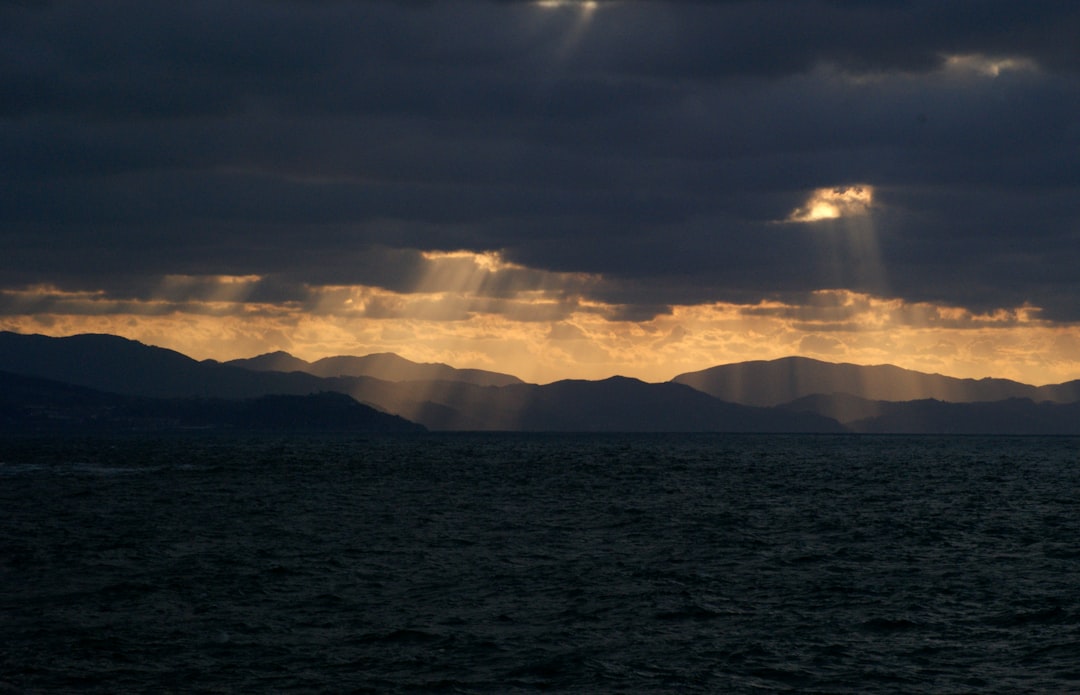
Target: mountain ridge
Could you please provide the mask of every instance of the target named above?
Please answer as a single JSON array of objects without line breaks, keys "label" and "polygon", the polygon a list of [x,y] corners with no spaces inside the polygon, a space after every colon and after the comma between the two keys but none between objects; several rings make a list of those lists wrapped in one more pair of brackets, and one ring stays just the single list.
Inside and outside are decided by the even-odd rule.
[{"label": "mountain ridge", "polygon": [[[414,371],[415,364],[388,352],[373,359],[327,357],[330,373],[360,364],[371,373],[376,365],[405,366],[405,371],[379,374],[388,377],[342,375],[323,377],[302,370],[278,371],[267,368],[312,365],[281,351],[229,363],[196,361],[177,352],[103,334],[55,338],[0,332],[0,370],[131,396],[159,398],[250,399],[273,394],[303,396],[325,392],[342,393],[374,409],[411,420],[433,430],[540,431],[798,432],[957,431],[1004,433],[1074,433],[1066,403],[1080,401],[1080,381],[1037,387],[1004,380],[964,380],[920,373],[891,366],[864,367],[797,358],[726,365],[681,376],[667,382],[651,383],[620,375],[600,380],[567,379],[543,385],[529,384],[513,377],[509,383],[488,381],[495,372],[479,374],[439,364],[434,372]],[[721,386],[737,381],[743,390],[729,393],[730,401],[702,390],[692,377],[719,373]],[[887,386],[886,375],[897,375],[903,384],[890,393],[916,396],[902,402],[868,398],[843,391],[844,387],[870,394]],[[938,395],[987,399],[940,407]],[[407,379],[426,372],[451,377],[447,379]],[[823,379],[833,372],[846,377],[835,383]],[[798,395],[816,386],[826,391]]]},{"label": "mountain ridge", "polygon": [[1045,401],[1037,403],[1028,398],[1011,398],[998,401],[983,401],[967,403],[952,403],[935,399],[922,399],[902,402],[872,401],[845,394],[814,394],[776,407],[784,410],[813,413],[834,419],[854,433],[927,434],[994,434],[1008,432],[1036,435],[1080,435],[1080,402],[1060,403]]},{"label": "mountain ridge", "polygon": [[345,393],[325,392],[303,395],[273,394],[244,399],[202,398],[197,397],[163,398],[117,394],[38,377],[21,375],[0,371],[0,431],[35,432],[75,431],[162,430],[201,428],[286,431],[309,430],[365,432],[418,432],[426,429],[418,424],[360,403]]},{"label": "mountain ridge", "polygon": [[496,386],[454,380],[389,381],[368,376],[319,377],[302,372],[261,372],[221,363],[197,362],[180,354],[112,336],[85,336],[72,339],[0,333],[0,369],[123,394],[156,397],[248,398],[270,394],[304,395],[324,391],[344,392],[360,402],[438,430],[611,431],[844,431],[838,422],[817,415],[751,408],[722,402],[688,387],[670,384],[652,384],[620,376],[604,381],[568,380],[542,386],[522,382]]},{"label": "mountain ridge", "polygon": [[794,356],[767,361],[759,360],[720,365],[675,376],[673,382],[686,384],[723,400],[757,406],[778,406],[810,395],[843,393],[868,400],[899,402],[932,398],[948,402],[965,403],[1002,400],[1010,398],[1027,398],[1035,402],[1049,401],[1064,403],[1080,400],[1080,380],[1051,385],[1035,386],[1000,378],[965,379],[914,371],[891,365],[857,365],[849,363],[834,363]]},{"label": "mountain ridge", "polygon": [[231,360],[220,364],[241,367],[258,371],[299,371],[322,377],[353,376],[372,376],[390,381],[447,380],[499,386],[525,382],[515,376],[486,370],[453,367],[442,363],[417,363],[390,352],[374,353],[362,356],[347,356],[343,355],[327,357],[311,362],[303,360],[283,351],[276,351],[251,358]]}]

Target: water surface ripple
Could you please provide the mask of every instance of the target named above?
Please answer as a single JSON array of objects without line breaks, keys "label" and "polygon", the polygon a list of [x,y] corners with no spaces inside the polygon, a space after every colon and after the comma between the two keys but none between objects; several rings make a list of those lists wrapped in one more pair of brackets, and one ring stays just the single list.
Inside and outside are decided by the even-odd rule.
[{"label": "water surface ripple", "polygon": [[1070,692],[1080,688],[1080,440],[1065,438],[791,436],[493,435],[224,437],[145,436],[51,440],[13,437],[0,439],[0,690],[156,691],[561,692]]}]

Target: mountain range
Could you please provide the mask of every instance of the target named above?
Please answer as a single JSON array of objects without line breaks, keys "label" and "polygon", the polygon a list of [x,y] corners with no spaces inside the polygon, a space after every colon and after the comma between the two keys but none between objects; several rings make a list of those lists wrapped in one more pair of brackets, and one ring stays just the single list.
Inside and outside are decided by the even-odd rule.
[{"label": "mountain range", "polygon": [[845,394],[867,400],[896,402],[930,399],[956,403],[995,401],[1014,398],[1065,403],[1080,401],[1080,379],[1062,384],[1037,387],[1005,379],[962,379],[935,374],[927,374],[890,365],[869,366],[829,363],[802,357],[790,357],[769,361],[753,361],[724,365],[676,376],[672,381],[687,385],[724,400],[750,405],[773,406],[816,394]]},{"label": "mountain range", "polygon": [[0,431],[39,432],[102,430],[158,430],[224,428],[236,430],[323,430],[361,432],[417,432],[425,430],[423,426],[362,404],[345,394],[326,392],[304,395],[266,395],[250,399],[195,398],[151,398],[110,393],[47,379],[0,372]]},{"label": "mountain range", "polygon": [[459,381],[484,386],[502,386],[525,383],[520,379],[510,375],[476,369],[460,369],[438,363],[416,363],[392,353],[378,353],[360,357],[346,356],[327,357],[313,362],[308,362],[281,351],[256,356],[252,358],[232,360],[223,364],[258,371],[301,372],[321,377],[359,376],[369,376],[393,382],[433,380]]},{"label": "mountain range", "polygon": [[[402,430],[402,417],[432,430],[506,431],[857,432],[1008,434],[1080,434],[1080,381],[1037,387],[1001,379],[958,379],[886,366],[835,364],[798,357],[724,365],[678,376],[666,383],[649,383],[621,376],[596,381],[566,380],[538,386],[498,372],[412,362],[393,354],[330,357],[309,363],[282,351],[229,362],[197,361],[177,352],[110,335],[80,335],[63,338],[0,332],[0,387],[8,392],[0,402],[0,422],[17,423],[34,412],[56,418],[108,414],[113,424],[131,421],[133,412],[145,422],[170,422],[188,426],[251,427],[316,427],[333,423],[338,429]],[[397,416],[381,422],[370,413]],[[105,406],[86,407],[96,399]],[[26,379],[38,380],[28,389]]]}]

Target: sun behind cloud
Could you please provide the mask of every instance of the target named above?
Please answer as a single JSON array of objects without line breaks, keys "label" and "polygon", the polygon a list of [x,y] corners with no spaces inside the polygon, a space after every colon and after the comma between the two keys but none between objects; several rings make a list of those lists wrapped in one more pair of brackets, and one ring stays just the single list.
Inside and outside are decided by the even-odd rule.
[{"label": "sun behind cloud", "polygon": [[860,184],[856,185],[814,189],[804,205],[792,211],[786,221],[803,223],[863,215],[867,214],[873,202],[874,189],[871,185]]}]

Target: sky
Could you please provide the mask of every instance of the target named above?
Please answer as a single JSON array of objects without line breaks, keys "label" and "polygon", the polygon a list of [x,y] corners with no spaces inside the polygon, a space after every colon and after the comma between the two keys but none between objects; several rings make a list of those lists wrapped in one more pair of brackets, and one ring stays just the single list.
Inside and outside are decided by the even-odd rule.
[{"label": "sky", "polygon": [[410,359],[509,372],[533,382],[626,375],[655,382],[723,363],[799,355],[835,362],[885,364],[964,377],[1002,376],[1040,385],[1080,376],[1080,3],[1001,0],[716,0],[568,1],[126,0],[0,0],[0,329],[54,335],[113,333],[203,358],[233,359],[282,349],[303,358],[392,351]]}]

